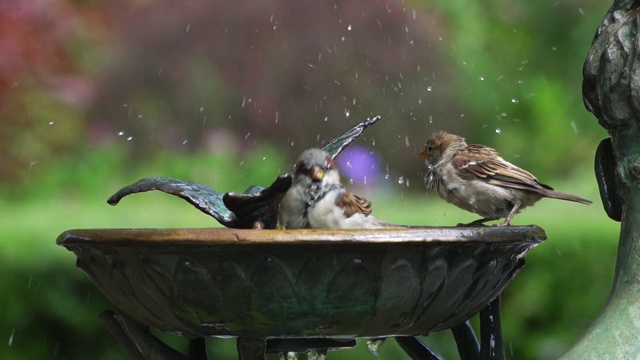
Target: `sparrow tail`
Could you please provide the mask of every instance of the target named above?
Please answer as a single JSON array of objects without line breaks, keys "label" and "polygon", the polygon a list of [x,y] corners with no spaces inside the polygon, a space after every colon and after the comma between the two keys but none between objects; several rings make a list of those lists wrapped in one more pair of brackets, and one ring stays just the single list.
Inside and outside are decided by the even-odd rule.
[{"label": "sparrow tail", "polygon": [[549,198],[551,198],[569,201],[575,202],[588,205],[592,204],[592,201],[578,196],[566,193],[559,192],[554,190],[547,190],[549,191],[545,191],[544,195]]}]

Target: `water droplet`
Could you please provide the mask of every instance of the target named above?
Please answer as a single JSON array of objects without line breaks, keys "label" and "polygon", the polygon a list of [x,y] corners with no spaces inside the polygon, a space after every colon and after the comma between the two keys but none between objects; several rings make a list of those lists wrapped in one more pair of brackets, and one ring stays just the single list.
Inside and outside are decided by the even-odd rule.
[{"label": "water droplet", "polygon": [[511,101],[513,103],[519,103],[519,102],[516,98],[512,98]]},{"label": "water droplet", "polygon": [[116,134],[119,136],[123,136],[124,135],[124,131],[121,131]]},{"label": "water droplet", "polygon": [[12,345],[15,333],[15,328],[13,328],[9,338],[8,345],[10,348]]},{"label": "water droplet", "polygon": [[344,43],[345,40],[345,37],[343,36],[342,35],[341,39]]},{"label": "water droplet", "polygon": [[250,136],[250,132],[249,132],[245,135],[245,139],[248,139]]},{"label": "water droplet", "polygon": [[350,23],[347,28],[348,31],[351,31],[352,30],[352,26]]},{"label": "water droplet", "polygon": [[352,168],[352,165],[350,161],[347,161],[346,164],[348,168]]},{"label": "water droplet", "polygon": [[570,124],[574,131],[575,132],[577,133],[578,132],[577,125],[575,121],[571,121]]},{"label": "water droplet", "polygon": [[345,109],[345,116],[348,118],[350,115],[350,111],[347,109]]},{"label": "water droplet", "polygon": [[130,136],[125,140],[130,141],[134,138],[131,136]]},{"label": "water droplet", "polygon": [[432,90],[432,86],[428,86],[427,89],[428,92],[431,92]]},{"label": "water droplet", "polygon": [[185,139],[182,144],[185,145],[186,145],[188,141],[189,140]]},{"label": "water droplet", "polygon": [[143,115],[142,114],[138,114],[138,118],[143,118]]},{"label": "water droplet", "polygon": [[275,116],[275,123],[277,124],[279,120],[279,111],[276,111]]},{"label": "water droplet", "polygon": [[431,115],[429,115],[429,123],[432,124],[433,122],[433,116]]},{"label": "water droplet", "polygon": [[354,184],[354,181],[351,177],[348,181],[349,184],[352,185]]},{"label": "water droplet", "polygon": [[327,122],[329,118],[327,117],[329,116],[325,116],[324,118],[324,122]]},{"label": "water droplet", "polygon": [[578,11],[580,15],[584,16],[584,10],[580,7],[578,7]]},{"label": "water droplet", "polygon": [[52,122],[49,122],[49,125],[54,125],[54,121],[50,121]]},{"label": "water droplet", "polygon": [[482,81],[484,81],[486,79],[482,76],[480,76],[479,80]]},{"label": "water droplet", "polygon": [[495,131],[497,134],[501,134],[502,130],[500,128],[496,128]]},{"label": "water droplet", "polygon": [[398,179],[398,184],[403,184],[405,180],[403,176],[400,176]]}]

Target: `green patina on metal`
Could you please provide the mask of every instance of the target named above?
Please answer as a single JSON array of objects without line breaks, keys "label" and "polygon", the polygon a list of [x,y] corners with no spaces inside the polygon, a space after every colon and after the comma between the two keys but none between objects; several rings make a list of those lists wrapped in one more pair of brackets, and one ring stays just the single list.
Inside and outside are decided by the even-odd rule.
[{"label": "green patina on metal", "polygon": [[584,65],[583,95],[586,108],[596,116],[599,122],[609,133],[611,138],[603,141],[598,149],[595,166],[604,206],[610,218],[622,222],[614,279],[608,303],[604,311],[581,340],[562,359],[636,359],[640,354],[640,56],[640,2],[632,0],[616,0],[609,10],[597,32]]},{"label": "green patina on metal", "polygon": [[535,226],[507,227],[379,229],[375,230],[287,230],[207,229],[91,229],[66,231],[58,239],[58,244],[74,252],[78,258],[77,266],[83,269],[111,302],[138,323],[195,338],[210,336],[234,336],[254,339],[315,337],[340,339],[401,335],[421,335],[459,325],[482,309],[504,289],[524,264],[524,255],[546,237],[543,230]]}]

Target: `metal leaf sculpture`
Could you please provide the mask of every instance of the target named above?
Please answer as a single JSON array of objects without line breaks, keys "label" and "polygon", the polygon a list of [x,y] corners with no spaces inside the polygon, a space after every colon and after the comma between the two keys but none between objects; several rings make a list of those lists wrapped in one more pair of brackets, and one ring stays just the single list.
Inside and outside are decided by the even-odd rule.
[{"label": "metal leaf sculpture", "polygon": [[[275,228],[277,224],[277,209],[280,201],[292,183],[292,175],[287,173],[277,177],[275,181],[267,188],[257,185],[250,186],[242,195],[232,192],[222,193],[203,185],[178,179],[163,177],[151,177],[142,179],[119,190],[107,200],[108,204],[115,205],[123,198],[131,194],[155,190],[161,191],[184,199],[201,211],[211,216],[223,225],[230,228]],[[380,120],[380,116],[375,116],[357,125],[341,135],[329,141],[323,148],[335,158],[366,129]]]}]

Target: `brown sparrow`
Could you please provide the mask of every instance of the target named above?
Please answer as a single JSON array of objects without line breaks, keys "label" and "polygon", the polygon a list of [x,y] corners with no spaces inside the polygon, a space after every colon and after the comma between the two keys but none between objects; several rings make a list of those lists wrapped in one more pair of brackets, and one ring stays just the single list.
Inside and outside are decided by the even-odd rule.
[{"label": "brown sparrow", "polygon": [[431,135],[419,156],[424,159],[429,169],[424,180],[429,191],[436,191],[441,198],[465,210],[479,214],[484,218],[471,223],[475,224],[505,218],[505,221],[497,226],[509,225],[514,215],[544,197],[571,201],[590,205],[591,201],[574,195],[555,191],[549,186],[541,183],[530,173],[504,160],[494,149],[478,144],[467,145],[463,137],[440,131]]},{"label": "brown sparrow", "polygon": [[286,193],[281,201],[278,216],[278,222],[280,227],[291,229],[311,228],[316,229],[369,229],[392,226],[371,215],[372,210],[370,202],[345,190],[340,181],[340,174],[329,153],[316,148],[303,151],[295,166],[295,172],[293,184]]}]

